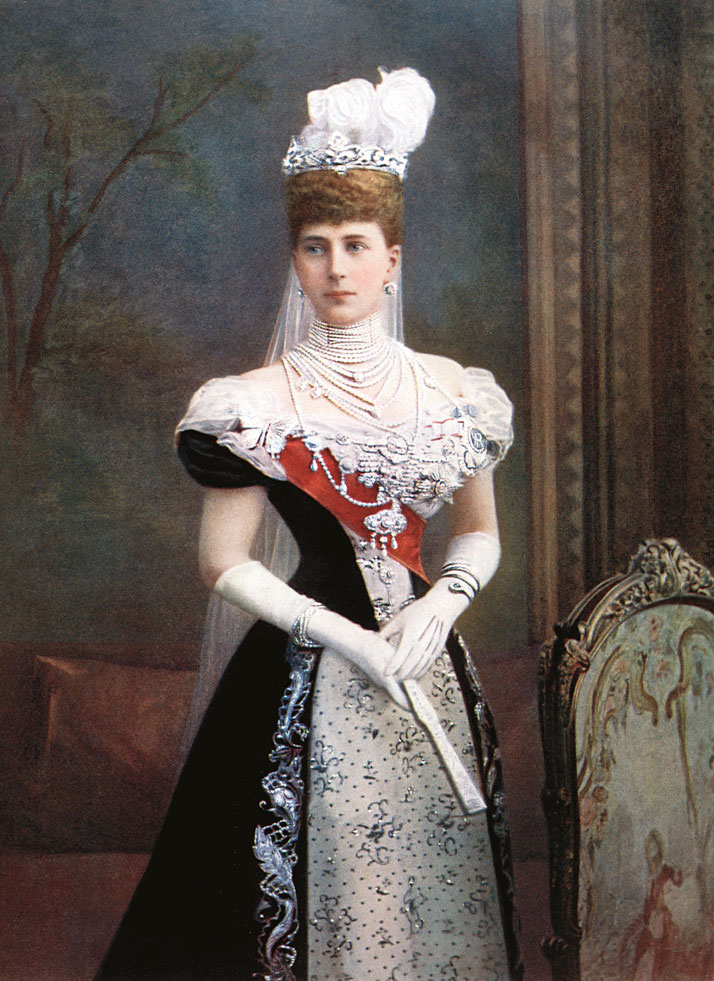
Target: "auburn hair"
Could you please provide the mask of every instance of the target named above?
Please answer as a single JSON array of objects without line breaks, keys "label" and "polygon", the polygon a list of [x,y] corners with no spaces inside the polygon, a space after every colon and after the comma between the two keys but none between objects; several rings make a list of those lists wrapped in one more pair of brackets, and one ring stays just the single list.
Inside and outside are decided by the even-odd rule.
[{"label": "auburn hair", "polygon": [[343,175],[331,170],[314,170],[292,176],[285,181],[285,195],[291,246],[295,248],[302,230],[306,225],[323,223],[337,225],[347,222],[363,222],[376,221],[382,229],[388,247],[401,244],[403,240],[403,203],[401,182],[396,175],[380,171],[353,169]]}]

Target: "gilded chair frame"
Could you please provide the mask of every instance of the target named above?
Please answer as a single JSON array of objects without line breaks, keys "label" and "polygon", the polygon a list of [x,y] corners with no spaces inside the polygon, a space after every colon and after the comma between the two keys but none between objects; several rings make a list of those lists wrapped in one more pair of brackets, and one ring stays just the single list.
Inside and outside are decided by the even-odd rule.
[{"label": "gilded chair frame", "polygon": [[549,882],[552,935],[543,940],[543,950],[550,962],[554,981],[579,981],[581,974],[580,958],[581,926],[579,922],[580,825],[576,762],[575,709],[579,682],[594,663],[598,650],[613,630],[627,619],[644,610],[671,603],[684,603],[714,612],[714,579],[709,571],[688,555],[674,539],[642,541],[626,573],[608,578],[586,596],[573,610],[567,619],[555,627],[555,636],[541,649],[539,683],[539,711],[545,763],[545,783],[542,796],[549,839]]}]

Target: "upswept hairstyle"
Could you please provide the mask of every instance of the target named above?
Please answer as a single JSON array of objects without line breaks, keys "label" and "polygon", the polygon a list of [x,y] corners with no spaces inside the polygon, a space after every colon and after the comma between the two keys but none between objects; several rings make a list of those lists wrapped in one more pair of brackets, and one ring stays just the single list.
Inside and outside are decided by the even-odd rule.
[{"label": "upswept hairstyle", "polygon": [[379,171],[354,169],[342,175],[332,170],[312,170],[289,177],[285,183],[285,195],[291,247],[296,247],[301,231],[306,225],[322,223],[337,225],[347,222],[363,222],[376,221],[382,229],[388,247],[403,243],[403,201],[401,180],[395,175]]}]

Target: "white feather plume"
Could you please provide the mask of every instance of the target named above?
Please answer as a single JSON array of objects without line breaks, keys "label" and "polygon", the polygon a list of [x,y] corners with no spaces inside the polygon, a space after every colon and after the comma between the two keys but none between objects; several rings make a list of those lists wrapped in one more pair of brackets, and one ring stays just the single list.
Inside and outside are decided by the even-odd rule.
[{"label": "white feather plume", "polygon": [[435,95],[428,81],[413,68],[404,68],[390,72],[380,67],[381,82],[375,87],[367,79],[357,78],[337,84],[323,90],[314,90],[307,95],[310,123],[301,131],[298,141],[303,147],[326,148],[336,135],[353,144],[378,146],[385,151],[402,154],[409,153],[422,143],[435,106]]}]

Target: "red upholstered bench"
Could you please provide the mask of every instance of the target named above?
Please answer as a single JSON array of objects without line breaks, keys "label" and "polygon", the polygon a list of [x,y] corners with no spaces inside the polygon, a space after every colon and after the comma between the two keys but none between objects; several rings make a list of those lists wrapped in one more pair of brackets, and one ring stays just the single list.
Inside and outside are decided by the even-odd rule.
[{"label": "red upholstered bench", "polygon": [[26,764],[14,780],[7,799],[3,833],[6,843],[46,851],[149,851],[170,796],[179,765],[178,750],[195,678],[195,671],[110,663],[90,658],[77,659],[42,655],[34,658],[34,679],[29,712],[33,715],[32,740]]}]

